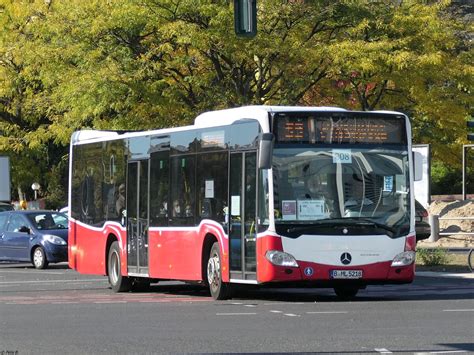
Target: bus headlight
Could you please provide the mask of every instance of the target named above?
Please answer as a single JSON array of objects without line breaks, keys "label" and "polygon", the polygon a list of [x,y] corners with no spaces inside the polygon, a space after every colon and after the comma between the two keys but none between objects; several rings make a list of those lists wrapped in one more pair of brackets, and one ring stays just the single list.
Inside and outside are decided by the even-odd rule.
[{"label": "bus headlight", "polygon": [[415,251],[405,251],[395,256],[395,257],[392,262],[391,266],[394,267],[404,266],[412,264],[415,260],[416,255]]},{"label": "bus headlight", "polygon": [[67,245],[67,244],[64,239],[61,238],[57,236],[53,235],[44,235],[44,239],[49,242],[56,245]]},{"label": "bus headlight", "polygon": [[274,265],[279,266],[298,267],[298,265],[295,259],[292,255],[289,254],[281,251],[273,250],[268,250],[265,255],[268,261],[269,261]]}]

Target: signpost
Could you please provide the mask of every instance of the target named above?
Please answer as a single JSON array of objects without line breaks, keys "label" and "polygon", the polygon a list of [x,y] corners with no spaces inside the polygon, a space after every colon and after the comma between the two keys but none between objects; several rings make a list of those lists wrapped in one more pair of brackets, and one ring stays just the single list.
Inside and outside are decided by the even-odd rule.
[{"label": "signpost", "polygon": [[[469,147],[470,149],[474,148],[474,144],[465,144],[464,146],[463,144],[462,161],[462,195],[463,201],[466,200],[467,194],[466,188],[467,172],[467,155]],[[467,139],[471,141],[474,141],[474,133],[467,132]],[[466,122],[467,126],[468,130],[470,129],[468,128],[474,128],[474,121],[468,121]]]},{"label": "signpost", "polygon": [[11,198],[11,190],[10,169],[10,162],[9,157],[5,156],[0,156],[0,201],[5,201],[10,202]]}]

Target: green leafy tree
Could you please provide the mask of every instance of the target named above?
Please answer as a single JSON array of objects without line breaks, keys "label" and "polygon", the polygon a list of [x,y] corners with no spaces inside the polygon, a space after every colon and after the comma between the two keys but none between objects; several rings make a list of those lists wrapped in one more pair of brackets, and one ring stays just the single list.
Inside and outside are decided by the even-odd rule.
[{"label": "green leafy tree", "polygon": [[[362,110],[393,109],[408,113],[413,120],[415,142],[433,143],[436,157],[450,164],[465,136],[465,120],[472,106],[472,50],[459,39],[460,25],[446,14],[447,1],[428,3],[417,1],[391,2],[258,0],[258,35],[251,40],[238,38],[233,34],[233,0],[146,0],[100,1],[1,1],[0,60],[0,150],[15,155],[20,163],[15,166],[16,184],[31,183],[32,175],[46,180],[46,171],[66,171],[63,163],[71,133],[78,129],[146,129],[190,124],[196,115],[207,110],[251,104],[316,105],[335,105]],[[39,182],[49,187],[48,194],[58,196],[58,188],[65,179],[53,183]]]}]

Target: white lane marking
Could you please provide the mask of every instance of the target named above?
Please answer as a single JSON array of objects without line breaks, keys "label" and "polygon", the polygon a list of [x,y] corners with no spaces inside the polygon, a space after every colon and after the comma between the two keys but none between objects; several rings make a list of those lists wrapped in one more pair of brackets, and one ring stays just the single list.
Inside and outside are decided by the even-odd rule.
[{"label": "white lane marking", "polygon": [[127,303],[127,301],[115,301],[111,300],[109,301],[95,301],[92,303],[97,304],[110,304],[123,303]]},{"label": "white lane marking", "polygon": [[[271,303],[265,303],[262,305],[288,305],[288,303],[282,302],[275,302]],[[298,302],[294,303],[290,303],[293,305],[303,305],[306,303],[301,302]]]},{"label": "white lane marking", "polygon": [[244,303],[235,302],[230,303],[233,305],[241,305]]},{"label": "white lane marking", "polygon": [[[0,273],[23,273],[32,274],[32,272],[37,272],[42,274],[60,275],[64,275],[64,273],[62,272],[45,271],[41,271],[39,272],[32,269],[33,270],[14,270],[10,271],[4,270],[0,270]],[[4,277],[5,276],[0,276],[0,277]]]},{"label": "white lane marking", "polygon": [[216,313],[216,315],[221,316],[225,316],[242,315],[255,315],[258,313]]},{"label": "white lane marking", "polygon": [[347,311],[314,311],[310,312],[305,312],[308,314],[346,314],[349,312]]},{"label": "white lane marking", "polygon": [[51,302],[51,304],[79,304],[79,302],[67,301],[59,301],[55,302]]},{"label": "white lane marking", "polygon": [[76,280],[47,280],[27,281],[4,281],[0,282],[1,285],[18,284],[25,284],[46,283],[74,283],[91,282],[106,281],[107,279],[105,278],[103,279],[96,279]]},{"label": "white lane marking", "polygon": [[443,310],[443,312],[474,312],[474,309],[445,309],[447,310]]},{"label": "white lane marking", "polygon": [[467,351],[465,350],[455,350],[451,351],[442,351],[424,352],[415,352],[414,355],[421,355],[438,354],[446,354],[463,353],[467,353]]},{"label": "white lane marking", "polygon": [[275,313],[284,313],[282,311],[276,310],[270,310],[270,312]]},{"label": "white lane marking", "polygon": [[283,315],[286,315],[284,316],[295,317],[300,317],[300,315],[293,314],[289,313]]},{"label": "white lane marking", "polygon": [[252,305],[248,304],[250,305],[245,305],[245,307],[256,307],[256,305]]},{"label": "white lane marking", "polygon": [[391,354],[393,353],[389,350],[384,348],[375,348],[374,350],[382,354]]}]

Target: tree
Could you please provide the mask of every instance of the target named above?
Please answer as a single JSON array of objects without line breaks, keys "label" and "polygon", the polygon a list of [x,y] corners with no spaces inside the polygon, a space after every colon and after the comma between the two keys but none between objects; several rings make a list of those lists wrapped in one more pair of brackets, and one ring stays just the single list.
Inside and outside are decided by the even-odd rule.
[{"label": "tree", "polygon": [[45,175],[44,170],[62,164],[72,131],[83,128],[106,129],[145,129],[189,124],[197,114],[207,110],[251,104],[316,105],[335,105],[362,110],[393,109],[408,113],[412,117],[415,142],[433,143],[436,156],[449,162],[462,140],[464,120],[472,106],[472,97],[468,89],[472,84],[471,47],[463,47],[457,36],[459,25],[445,14],[447,2],[424,3],[417,1],[390,2],[258,0],[258,35],[250,40],[236,37],[233,32],[233,0],[126,0],[115,2],[70,0],[66,2],[14,1],[3,0],[0,37],[0,76],[3,85],[0,89],[0,150],[16,154],[26,161],[38,159],[37,172],[18,170],[18,180],[30,180],[26,173]]}]

